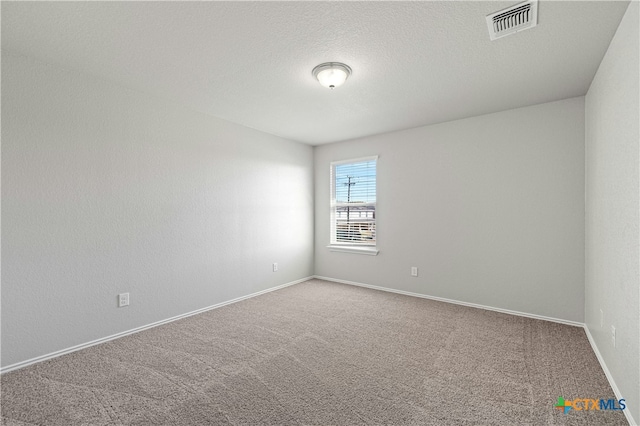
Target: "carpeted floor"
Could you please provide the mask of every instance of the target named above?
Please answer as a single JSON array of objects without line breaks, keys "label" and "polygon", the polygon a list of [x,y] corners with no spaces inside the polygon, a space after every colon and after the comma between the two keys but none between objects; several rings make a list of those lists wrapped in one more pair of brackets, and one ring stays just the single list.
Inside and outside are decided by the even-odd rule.
[{"label": "carpeted floor", "polygon": [[557,398],[616,398],[581,328],[323,281],[313,280],[112,341],[3,375],[1,379],[2,420],[5,425],[263,425],[379,425],[460,425],[464,424],[537,425],[548,424],[585,425],[628,424],[620,411],[569,411],[568,415],[554,408]]}]

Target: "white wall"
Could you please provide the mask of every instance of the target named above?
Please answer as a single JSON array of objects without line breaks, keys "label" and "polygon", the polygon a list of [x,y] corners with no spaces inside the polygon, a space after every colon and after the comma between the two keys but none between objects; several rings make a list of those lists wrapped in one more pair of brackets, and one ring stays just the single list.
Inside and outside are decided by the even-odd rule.
[{"label": "white wall", "polygon": [[[315,214],[316,220],[315,269],[317,275],[572,321],[583,321],[584,309],[584,97],[566,100],[345,142],[315,147]],[[326,247],[329,242],[329,162],[334,161],[379,154],[377,216],[378,256],[331,252]],[[410,277],[410,266],[419,266],[419,278]]]},{"label": "white wall", "polygon": [[[85,75],[3,52],[2,64],[2,366],[8,365],[313,275],[313,148],[197,113]],[[131,292],[131,307],[116,308],[116,293]],[[271,262],[279,262],[279,272],[271,272]]]},{"label": "white wall", "polygon": [[[639,184],[640,140],[639,118],[640,88],[638,80],[640,75],[639,58],[639,2],[631,2],[590,87],[586,100],[586,324],[621,394],[626,400],[636,422],[640,420],[640,190]],[[612,325],[616,327],[616,348],[611,344],[610,329]],[[604,313],[604,326],[600,328],[600,308]]]}]

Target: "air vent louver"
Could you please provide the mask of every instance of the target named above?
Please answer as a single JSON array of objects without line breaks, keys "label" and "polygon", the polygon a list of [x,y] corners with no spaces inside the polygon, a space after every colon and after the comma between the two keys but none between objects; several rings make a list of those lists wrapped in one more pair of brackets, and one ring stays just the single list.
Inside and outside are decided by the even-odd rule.
[{"label": "air vent louver", "polygon": [[487,24],[491,41],[523,30],[532,28],[537,25],[537,10],[538,0],[530,0],[499,11],[486,16]]}]

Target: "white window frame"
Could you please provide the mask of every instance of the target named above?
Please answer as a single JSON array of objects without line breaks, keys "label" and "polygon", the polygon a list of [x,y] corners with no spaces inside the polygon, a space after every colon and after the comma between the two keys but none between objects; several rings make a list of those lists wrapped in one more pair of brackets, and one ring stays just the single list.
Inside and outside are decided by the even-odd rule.
[{"label": "white window frame", "polygon": [[[336,166],[346,164],[363,162],[376,160],[376,186],[377,188],[378,166],[378,155],[351,159],[336,161],[330,163],[330,243],[327,247],[331,251],[370,255],[376,256],[379,252],[377,248],[377,214],[375,215],[376,237],[375,242],[369,244],[365,243],[351,244],[347,242],[338,242],[336,238],[336,208],[342,206],[336,200],[335,172]],[[377,193],[376,196],[376,202],[370,203],[366,204],[375,206],[377,211]]]}]

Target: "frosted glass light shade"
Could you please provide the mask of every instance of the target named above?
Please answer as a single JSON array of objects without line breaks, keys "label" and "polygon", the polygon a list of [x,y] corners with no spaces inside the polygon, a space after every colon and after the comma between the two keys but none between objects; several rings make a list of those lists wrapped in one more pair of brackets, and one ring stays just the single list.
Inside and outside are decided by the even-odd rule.
[{"label": "frosted glass light shade", "polygon": [[330,62],[328,63],[324,63],[317,66],[313,69],[313,75],[317,78],[321,85],[330,89],[333,89],[342,85],[351,74],[351,68],[346,65],[341,63]]}]

